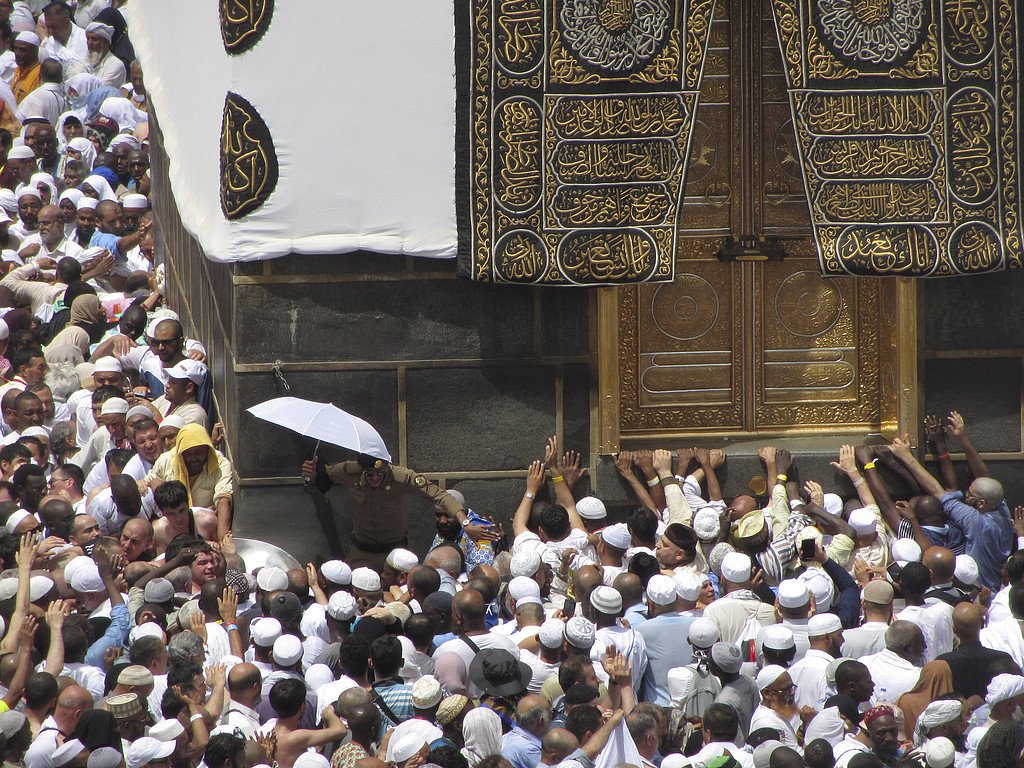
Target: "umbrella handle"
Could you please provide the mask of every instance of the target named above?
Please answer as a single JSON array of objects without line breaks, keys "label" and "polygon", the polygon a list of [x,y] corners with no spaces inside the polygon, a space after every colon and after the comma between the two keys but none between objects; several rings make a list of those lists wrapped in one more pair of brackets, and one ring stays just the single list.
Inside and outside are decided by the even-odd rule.
[{"label": "umbrella handle", "polygon": [[[314,450],[312,458],[317,458],[319,449],[321,442],[320,440],[317,440]],[[304,476],[303,481],[304,490],[308,491],[310,486],[311,480],[310,478],[305,478]]]}]

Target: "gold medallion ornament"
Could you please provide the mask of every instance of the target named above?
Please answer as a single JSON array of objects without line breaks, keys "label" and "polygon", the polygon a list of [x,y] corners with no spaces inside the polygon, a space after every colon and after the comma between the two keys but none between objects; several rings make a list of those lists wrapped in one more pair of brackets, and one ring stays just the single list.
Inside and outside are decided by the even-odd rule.
[{"label": "gold medallion ornament", "polygon": [[269,27],[274,11],[274,0],[219,0],[219,13],[222,39],[226,52],[233,55],[239,55],[253,48],[262,38]]},{"label": "gold medallion ornament", "polygon": [[605,285],[672,281],[690,146],[715,0],[456,0],[458,96],[457,149],[460,276],[482,281],[564,285]]},{"label": "gold medallion ornament", "polygon": [[919,277],[980,273],[1021,266],[1024,243],[1021,214],[1021,18],[1024,8],[1018,0],[773,0],[800,160],[823,274],[892,275]]},{"label": "gold medallion ornament", "polygon": [[277,185],[279,170],[275,147],[268,127],[254,106],[237,94],[229,93],[225,101],[221,137],[220,168],[220,197],[222,212],[227,219],[234,220],[250,214],[264,204]]}]

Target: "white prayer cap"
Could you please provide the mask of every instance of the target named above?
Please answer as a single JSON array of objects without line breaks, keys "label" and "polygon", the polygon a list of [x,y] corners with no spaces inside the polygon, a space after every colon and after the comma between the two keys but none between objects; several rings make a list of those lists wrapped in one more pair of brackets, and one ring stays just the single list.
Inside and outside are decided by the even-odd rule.
[{"label": "white prayer cap", "polygon": [[919,562],[922,557],[922,551],[920,546],[913,539],[903,538],[893,540],[891,547],[891,552],[893,559],[901,567],[911,562]]},{"label": "white prayer cap", "polygon": [[122,373],[123,369],[119,360],[112,356],[105,356],[94,361],[94,366],[93,373]]},{"label": "white prayer cap", "polygon": [[541,565],[541,557],[537,549],[531,549],[529,550],[521,550],[512,556],[510,564],[510,572],[513,577],[530,577],[537,573]]},{"label": "white prayer cap", "polygon": [[126,415],[129,409],[129,404],[125,399],[117,397],[112,397],[103,402],[101,409],[101,415],[108,415],[115,414]]},{"label": "white prayer cap", "polygon": [[676,574],[674,578],[676,595],[681,599],[687,601],[697,601],[706,578],[703,574],[699,575],[691,570],[684,570]]},{"label": "white prayer cap", "polygon": [[48,594],[53,589],[54,581],[46,575],[38,575],[30,577],[29,602],[35,602],[40,600]]},{"label": "white prayer cap", "polygon": [[[61,768],[69,763],[85,750],[84,744],[79,739],[71,739],[56,749],[52,754],[51,761],[54,768]],[[129,764],[129,768],[138,768],[142,763],[136,763],[135,765]]]},{"label": "white prayer cap", "polygon": [[764,742],[754,749],[752,757],[754,768],[769,768],[771,754],[779,747],[785,746],[781,741],[772,739]]},{"label": "white prayer cap", "polygon": [[15,42],[27,43],[37,47],[40,45],[40,38],[35,33],[27,31],[21,31],[15,38]]},{"label": "white prayer cap", "polygon": [[991,708],[1002,701],[1024,694],[1024,676],[1009,674],[1000,674],[993,678],[988,686],[985,701]]},{"label": "white prayer cap", "polygon": [[803,581],[796,579],[786,579],[779,584],[778,591],[778,598],[780,606],[791,609],[799,608],[808,604],[809,600],[809,593],[806,585]]},{"label": "white prayer cap", "polygon": [[442,690],[438,680],[431,675],[424,675],[415,682],[412,687],[412,692],[413,706],[418,709],[429,709],[439,704],[442,698]]},{"label": "white prayer cap", "polygon": [[34,437],[49,438],[49,431],[45,428],[41,426],[30,426],[21,432],[21,437]]},{"label": "white prayer cap", "polygon": [[387,762],[391,764],[395,764],[403,762],[410,759],[422,750],[428,743],[422,735],[415,733],[408,733],[396,738],[392,738],[387,749]]},{"label": "white prayer cap", "polygon": [[779,624],[775,624],[764,628],[761,632],[761,644],[763,648],[781,651],[790,649],[795,647],[795,638],[793,633],[789,628]]},{"label": "white prayer cap", "polygon": [[9,517],[6,524],[7,533],[14,533],[18,525],[23,521],[34,516],[29,512],[22,509],[17,509]]},{"label": "white prayer cap", "polygon": [[605,543],[613,547],[624,550],[629,549],[631,542],[631,536],[625,523],[618,523],[605,527],[601,532],[601,537]]},{"label": "white prayer cap", "polygon": [[273,645],[272,655],[275,662],[282,667],[290,667],[297,663],[302,656],[303,651],[301,640],[294,635],[288,634],[279,636]]},{"label": "white prayer cap", "polygon": [[732,643],[722,642],[716,642],[711,649],[711,658],[718,667],[725,673],[735,673],[740,671],[743,662],[743,658],[741,653],[736,645]]},{"label": "white prayer cap", "polygon": [[964,554],[956,556],[954,578],[961,583],[965,585],[972,586],[977,583],[979,576],[979,569],[977,563],[972,556]]},{"label": "white prayer cap", "polygon": [[824,739],[834,747],[844,739],[846,731],[844,721],[837,707],[833,706],[824,709],[815,716],[808,725],[805,734],[805,744],[815,739]]},{"label": "white prayer cap", "polygon": [[927,768],[949,768],[953,765],[957,755],[955,747],[951,740],[945,737],[937,737],[929,740],[924,746],[924,755]]},{"label": "white prayer cap", "polygon": [[251,632],[251,636],[254,644],[263,648],[272,647],[276,641],[282,634],[282,626],[278,620],[270,617],[265,617],[260,619],[252,625]]},{"label": "white prayer cap", "polygon": [[185,426],[184,420],[179,416],[175,414],[170,414],[172,415],[165,416],[160,423],[160,427],[171,427],[179,429],[179,430]]},{"label": "white prayer cap", "polygon": [[86,28],[86,33],[96,35],[104,39],[108,42],[111,42],[114,33],[114,29],[112,26],[96,21],[92,21]]},{"label": "white prayer cap", "polygon": [[824,613],[817,613],[809,619],[807,625],[808,637],[817,637],[842,630],[842,625],[838,616],[832,613],[822,612]]},{"label": "white prayer cap", "polygon": [[602,519],[607,516],[607,511],[603,502],[599,499],[593,496],[587,496],[576,502],[576,509],[581,518],[591,520],[597,520]]},{"label": "white prayer cap", "polygon": [[208,370],[206,365],[198,361],[189,358],[185,358],[173,366],[164,370],[167,376],[177,379],[190,381],[197,386],[201,385],[205,380]]},{"label": "white prayer cap", "polygon": [[517,599],[515,602],[515,609],[517,610],[521,607],[530,604],[543,605],[543,604],[539,596],[528,595]]},{"label": "white prayer cap", "polygon": [[[161,323],[174,319],[165,315],[157,317],[150,321],[146,329],[146,335],[151,338],[154,338],[158,327]],[[83,201],[80,201],[80,208]],[[83,198],[84,201],[87,198]]]},{"label": "white prayer cap", "polygon": [[174,586],[168,579],[161,577],[157,577],[146,583],[143,593],[144,601],[154,603],[165,603],[170,601],[174,598],[175,592]]},{"label": "white prayer cap", "polygon": [[407,573],[413,568],[419,564],[419,560],[417,556],[409,550],[401,548],[396,548],[389,553],[386,559],[386,563],[395,570]]},{"label": "white prayer cap", "polygon": [[688,631],[688,640],[691,646],[701,649],[707,649],[712,647],[719,639],[719,632],[717,624],[711,619],[704,617],[699,617],[690,624]]},{"label": "white prayer cap", "polygon": [[141,405],[131,406],[126,415],[126,420],[129,421],[136,416],[151,417],[153,412],[147,407]]},{"label": "white prayer cap", "polygon": [[531,596],[540,597],[540,585],[534,580],[525,576],[518,576],[509,581],[507,591],[509,596],[514,600],[518,600],[524,597]]},{"label": "white prayer cap", "polygon": [[693,528],[699,538],[703,541],[710,541],[715,539],[719,536],[721,528],[720,521],[720,512],[716,507],[706,506],[697,511],[693,519]]},{"label": "white prayer cap", "polygon": [[323,563],[320,569],[325,579],[331,583],[340,586],[347,586],[351,584],[352,574],[352,569],[348,564],[340,560],[331,560]]},{"label": "white prayer cap", "polygon": [[598,612],[609,615],[616,615],[620,613],[622,609],[622,598],[619,592],[611,587],[601,585],[592,590],[589,597],[592,607]]},{"label": "white prayer cap", "polygon": [[166,644],[167,640],[166,636],[162,628],[157,624],[153,622],[145,622],[135,626],[130,630],[128,638],[130,643],[143,637],[155,637],[159,638]]},{"label": "white prayer cap", "polygon": [[541,626],[538,634],[540,642],[544,647],[553,649],[561,647],[565,633],[565,625],[560,619],[547,619]]},{"label": "white prayer cap", "polygon": [[368,592],[373,592],[381,590],[381,581],[378,573],[366,567],[361,567],[353,570],[352,577],[352,584],[353,588]]},{"label": "white prayer cap", "polygon": [[[30,186],[26,186],[17,191],[17,198],[19,200],[25,197],[34,197],[41,200],[41,195],[38,189]],[[19,159],[18,157],[13,159]]]},{"label": "white prayer cap", "polygon": [[[680,753],[673,753],[665,756],[662,760],[660,768],[684,768],[689,765],[689,759]],[[568,761],[565,761],[560,765],[565,766]]]},{"label": "white prayer cap", "polygon": [[877,529],[877,519],[875,513],[870,509],[866,507],[862,507],[851,511],[848,521],[858,536],[862,536],[875,533]]},{"label": "white prayer cap", "polygon": [[324,755],[316,752],[303,752],[293,763],[293,768],[329,768],[330,763]]},{"label": "white prayer cap", "polygon": [[737,584],[745,583],[750,580],[752,566],[752,562],[748,555],[737,552],[729,552],[722,561],[721,566],[722,577],[727,581]]},{"label": "white prayer cap", "polygon": [[100,747],[90,753],[87,763],[87,768],[118,768],[122,763],[123,758],[122,753],[111,747]]},{"label": "white prayer cap", "polygon": [[97,566],[93,563],[91,567],[84,567],[75,571],[70,583],[71,588],[75,591],[84,594],[99,593],[105,591],[104,583],[99,573]]},{"label": "white prayer cap", "polygon": [[65,581],[70,584],[76,572],[81,569],[90,568],[95,565],[93,560],[89,557],[84,555],[80,555],[75,557],[66,564],[64,568],[64,573]]},{"label": "white prayer cap", "polygon": [[816,610],[821,611],[827,611],[831,606],[834,593],[833,581],[820,568],[809,568],[798,576],[806,585],[815,598]]},{"label": "white prayer cap", "polygon": [[305,671],[303,676],[308,689],[312,691],[316,691],[323,686],[335,681],[335,677],[333,672],[330,667],[322,663],[316,663],[309,666]]},{"label": "white prayer cap", "polygon": [[[0,340],[4,340],[8,338],[10,333],[9,328],[6,322],[2,319],[0,319]],[[10,221],[9,216],[7,221]],[[0,211],[2,211],[1,207]]]},{"label": "white prayer cap", "polygon": [[150,728],[147,735],[159,741],[166,742],[173,742],[179,736],[185,733],[184,726],[175,718],[167,718],[157,723]]},{"label": "white prayer cap", "polygon": [[575,616],[566,621],[565,632],[566,640],[574,647],[581,649],[588,649],[592,647],[595,641],[596,633],[596,626],[590,621],[582,616]]},{"label": "white prayer cap", "polygon": [[763,691],[778,680],[781,676],[787,672],[786,668],[779,665],[767,665],[757,674],[756,683],[759,690]]},{"label": "white prayer cap", "polygon": [[961,702],[954,700],[940,700],[929,703],[919,716],[916,724],[917,742],[923,741],[929,730],[961,718],[962,708]]},{"label": "white prayer cap", "polygon": [[279,568],[272,566],[268,566],[260,569],[256,576],[257,587],[264,592],[271,592],[284,590],[288,588],[288,578],[286,572]]},{"label": "white prayer cap", "polygon": [[[17,212],[17,200],[13,191],[6,188],[0,189],[0,206],[7,212]],[[8,153],[8,159],[18,159],[12,158],[10,152],[14,152],[17,146]],[[29,149],[32,158],[34,158],[34,153]]]},{"label": "white prayer cap", "polygon": [[334,619],[340,621],[349,621],[354,618],[357,611],[357,604],[353,595],[344,591],[337,591],[331,595],[326,609],[329,616]]},{"label": "white prayer cap", "polygon": [[461,506],[459,507],[465,508],[465,503],[466,505],[464,494],[457,490],[448,488],[444,490],[449,495]]},{"label": "white prayer cap", "polygon": [[0,600],[6,600],[15,596],[18,590],[18,579],[16,575],[0,579]]},{"label": "white prayer cap", "polygon": [[840,516],[843,508],[843,502],[841,497],[834,493],[825,493],[823,499],[823,506],[826,512],[836,516]]},{"label": "white prayer cap", "polygon": [[78,211],[85,209],[94,211],[99,202],[98,199],[86,196],[81,198],[78,203],[77,208]]},{"label": "white prayer cap", "polygon": [[646,591],[648,600],[654,604],[663,606],[674,604],[677,598],[676,583],[672,577],[658,574],[654,576],[649,580]]}]

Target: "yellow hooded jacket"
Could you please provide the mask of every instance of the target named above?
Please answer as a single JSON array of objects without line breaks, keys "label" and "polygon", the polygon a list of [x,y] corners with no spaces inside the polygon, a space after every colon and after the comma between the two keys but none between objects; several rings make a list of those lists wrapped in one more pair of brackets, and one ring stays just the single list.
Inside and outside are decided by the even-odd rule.
[{"label": "yellow hooded jacket", "polygon": [[[174,449],[163,454],[158,458],[146,480],[157,479],[166,482],[177,480],[184,484],[189,493],[189,504],[193,507],[215,508],[217,502],[223,498],[234,499],[234,473],[230,462],[214,448],[210,436],[204,427],[196,424],[187,424],[178,433]],[[209,450],[209,457],[202,472],[190,481],[187,469],[181,455],[186,450],[204,445]]]}]

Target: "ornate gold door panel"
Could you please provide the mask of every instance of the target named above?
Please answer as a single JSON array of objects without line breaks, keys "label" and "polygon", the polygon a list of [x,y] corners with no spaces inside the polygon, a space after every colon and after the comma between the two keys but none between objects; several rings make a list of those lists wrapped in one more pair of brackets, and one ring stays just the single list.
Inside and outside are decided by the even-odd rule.
[{"label": "ornate gold door panel", "polygon": [[[901,417],[916,421],[916,333],[914,291],[908,281],[821,276],[800,169],[785,79],[769,0],[718,0],[693,135],[674,283],[603,290],[599,294],[600,449],[617,450],[619,442],[702,434],[731,435],[896,431]],[[742,246],[739,260],[721,261],[718,252],[728,239]],[[781,249],[784,261],[767,261]]]}]

